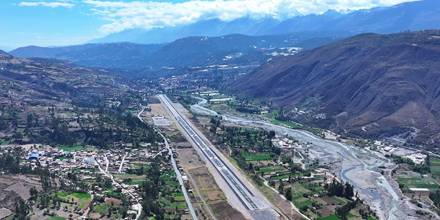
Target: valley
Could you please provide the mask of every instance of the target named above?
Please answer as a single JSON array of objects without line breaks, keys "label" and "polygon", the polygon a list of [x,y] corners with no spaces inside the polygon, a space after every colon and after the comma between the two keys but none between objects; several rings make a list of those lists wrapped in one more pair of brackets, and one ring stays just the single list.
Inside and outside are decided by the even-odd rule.
[{"label": "valley", "polygon": [[359,1],[227,0],[180,1],[128,0],[55,0],[51,1],[12,0],[0,5],[0,37],[2,48],[16,48],[8,52],[0,51],[0,220],[65,220],[88,219],[122,220],[440,220],[440,0],[369,0]]}]

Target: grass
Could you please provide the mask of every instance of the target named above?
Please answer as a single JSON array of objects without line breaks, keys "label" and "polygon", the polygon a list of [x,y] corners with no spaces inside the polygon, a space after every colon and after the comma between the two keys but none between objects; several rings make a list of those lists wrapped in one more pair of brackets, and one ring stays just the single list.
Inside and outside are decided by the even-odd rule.
[{"label": "grass", "polygon": [[179,202],[184,201],[185,201],[185,199],[183,195],[183,193],[179,192],[180,193],[175,193],[174,196],[174,200]]},{"label": "grass", "polygon": [[280,166],[268,166],[264,167],[261,167],[258,171],[258,173],[262,174],[262,173],[266,174],[274,172],[281,172],[287,170],[284,167]]},{"label": "grass", "polygon": [[343,205],[347,204],[348,200],[344,198],[340,197],[334,197],[335,200],[337,204],[342,206]]},{"label": "grass", "polygon": [[63,200],[66,199],[67,199],[67,198],[69,194],[67,192],[63,191],[58,191],[60,192],[56,192],[57,197]]},{"label": "grass", "polygon": [[279,125],[287,127],[293,129],[298,129],[303,128],[303,125],[300,124],[295,122],[288,121],[284,121],[273,118],[271,119],[271,123],[272,123],[276,125]]},{"label": "grass", "polygon": [[244,157],[246,161],[265,161],[272,160],[273,156],[271,153],[264,152],[260,153],[256,153],[242,152],[242,156]]},{"label": "grass", "polygon": [[122,198],[122,193],[120,192],[115,191],[111,190],[107,190],[109,191],[105,191],[105,195],[109,197],[118,198]]},{"label": "grass", "polygon": [[53,216],[46,219],[49,220],[65,220],[65,218],[63,217],[57,216]]},{"label": "grass", "polygon": [[87,207],[87,205],[91,202],[91,198],[92,198],[90,194],[83,192],[75,192],[70,195],[71,196],[78,201],[79,208],[83,209]]},{"label": "grass", "polygon": [[430,160],[430,169],[432,176],[436,178],[440,178],[440,158],[436,157],[432,157]]},{"label": "grass", "polygon": [[70,194],[74,197],[81,200],[89,200],[91,199],[91,195],[87,193],[83,192],[73,192],[75,193]]},{"label": "grass", "polygon": [[7,144],[8,144],[8,141],[1,139],[0,140],[0,145]]},{"label": "grass", "polygon": [[80,151],[85,149],[87,148],[83,145],[62,145],[57,148],[61,149],[66,152],[73,152]]},{"label": "grass", "polygon": [[102,203],[101,204],[94,206],[93,209],[94,211],[102,215],[107,215],[108,213],[108,209],[109,211],[110,207],[108,204]]},{"label": "grass", "polygon": [[140,185],[145,182],[146,176],[144,175],[126,174],[115,174],[117,175],[113,175],[118,179],[124,180],[128,180],[130,181],[126,182],[127,184],[132,185]]},{"label": "grass", "polygon": [[293,202],[297,208],[298,207],[301,211],[302,210],[309,207],[313,204],[313,200],[307,198],[301,197],[302,198],[293,199]]},{"label": "grass", "polygon": [[285,175],[273,176],[270,178],[273,180],[279,180],[288,179],[289,178],[289,174],[283,174]]},{"label": "grass", "polygon": [[90,194],[83,192],[74,192],[70,194],[64,191],[58,191],[60,192],[56,192],[56,196],[60,199],[64,201],[71,201],[71,199],[72,199],[78,203],[79,208],[84,209],[90,203],[92,198]]},{"label": "grass", "polygon": [[376,218],[372,216],[368,216],[368,220],[378,220]]},{"label": "grass", "polygon": [[398,176],[397,179],[398,183],[403,185],[405,189],[412,188],[420,188],[437,189],[440,187],[439,186],[437,182],[431,178],[410,177],[404,176]]},{"label": "grass", "polygon": [[330,215],[325,217],[319,218],[319,220],[340,220],[340,219],[337,215],[333,214],[334,215]]}]

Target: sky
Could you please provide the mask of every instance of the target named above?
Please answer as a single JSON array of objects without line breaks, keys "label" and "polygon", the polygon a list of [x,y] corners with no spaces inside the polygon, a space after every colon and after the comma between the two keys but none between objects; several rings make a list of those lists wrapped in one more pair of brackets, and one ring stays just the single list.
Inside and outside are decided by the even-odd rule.
[{"label": "sky", "polygon": [[52,46],[71,45],[85,43],[91,40],[122,31],[137,28],[149,29],[153,28],[184,25],[196,22],[200,20],[216,18],[227,21],[246,16],[257,18],[272,17],[280,20],[295,16],[323,13],[328,10],[336,10],[342,12],[391,5],[414,0],[175,0],[171,1],[157,0],[30,0],[0,0],[0,49],[9,50],[22,46],[32,45],[45,46]]}]

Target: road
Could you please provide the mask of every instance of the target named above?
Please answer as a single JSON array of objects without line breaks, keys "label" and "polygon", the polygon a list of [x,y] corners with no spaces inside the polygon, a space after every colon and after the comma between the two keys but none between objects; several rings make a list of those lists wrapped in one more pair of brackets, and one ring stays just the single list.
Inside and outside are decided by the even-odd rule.
[{"label": "road", "polygon": [[122,173],[123,165],[125,161],[126,156],[127,158],[128,153],[127,151],[123,157],[118,170],[119,173]]},{"label": "road", "polygon": [[[189,196],[180,172],[177,166],[175,159],[174,160],[172,149],[169,144],[166,138],[163,134],[158,131],[157,131],[160,136],[162,137],[169,155],[171,159],[171,163],[174,170],[182,191],[189,211],[191,215],[193,220],[198,220],[198,218],[195,211],[193,207]],[[145,109],[146,108],[142,108],[142,109],[138,114],[137,116],[140,121],[144,122],[141,116],[141,115]],[[152,157],[153,158],[163,152],[161,150],[160,152]]]},{"label": "road", "polygon": [[227,184],[227,185],[245,208],[248,210],[252,218],[257,219],[278,219],[279,215],[272,209],[270,204],[265,200],[263,196],[256,191],[241,173],[237,171],[223,155],[209,143],[202,133],[196,129],[194,125],[182,114],[177,111],[173,104],[166,95],[158,95],[159,98],[169,111],[182,129],[182,130],[190,140],[199,150],[208,161],[208,162],[212,164],[216,170]]},{"label": "road", "polygon": [[189,196],[180,172],[178,168],[174,156],[173,158],[173,153],[171,148],[166,138],[160,133],[159,133],[162,137],[164,141],[165,145],[168,150],[168,153],[171,159],[171,161],[172,165],[177,177],[178,181],[181,186],[181,189],[184,195],[185,200],[187,204],[189,211],[193,219],[193,220],[197,220],[198,219],[194,209],[193,207]]},{"label": "road", "polygon": [[[98,168],[101,173],[105,176],[111,179],[113,187],[114,186],[116,186],[116,188],[121,188],[123,194],[127,194],[136,201],[136,203],[132,205],[132,209],[136,211],[137,213],[135,220],[136,220],[140,219],[142,212],[142,205],[141,205],[139,200],[135,198],[137,197],[136,196],[124,188],[120,183],[116,181],[111,173],[103,169],[102,168],[100,164],[95,160],[95,166],[96,164]],[[104,159],[106,163],[106,166],[108,169],[109,161],[106,155]]]}]

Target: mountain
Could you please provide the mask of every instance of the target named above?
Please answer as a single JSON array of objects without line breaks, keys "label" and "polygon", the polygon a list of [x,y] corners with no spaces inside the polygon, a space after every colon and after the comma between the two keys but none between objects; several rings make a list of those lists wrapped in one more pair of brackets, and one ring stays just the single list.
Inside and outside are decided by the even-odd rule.
[{"label": "mountain", "polygon": [[231,21],[224,21],[217,19],[204,20],[191,24],[180,26],[160,28],[155,28],[150,30],[140,29],[132,29],[112,34],[100,39],[93,40],[92,43],[126,42],[125,41],[144,44],[167,43],[182,38],[194,36],[220,36],[232,34],[255,35],[261,35],[265,33],[267,29],[279,23],[279,21],[271,18],[254,19],[247,17],[246,18],[242,18]]},{"label": "mountain", "polygon": [[231,91],[246,97],[260,98],[283,108],[285,117],[340,131],[363,136],[380,137],[396,137],[405,139],[410,142],[428,144],[439,146],[440,140],[440,30],[409,32],[388,35],[370,34],[363,34],[291,56],[275,59],[231,84]]},{"label": "mountain", "polygon": [[80,65],[95,67],[123,69],[134,69],[145,68],[145,60],[162,46],[160,45],[145,45],[129,43],[110,43],[108,44],[90,44],[61,47],[43,47],[31,46],[19,48],[12,51],[10,53],[15,56],[28,58],[32,57],[47,58],[53,58],[63,60],[67,60]]},{"label": "mountain", "polygon": [[352,33],[362,33],[366,32],[385,33],[390,33],[411,30],[420,30],[440,28],[440,1],[434,0],[423,0],[421,1],[408,2],[389,7],[382,7],[365,10],[360,10],[345,14],[340,14],[336,12],[330,12],[320,15],[311,15],[299,17],[295,17],[284,21],[271,28],[269,32],[273,34],[278,34],[295,31],[344,31]]},{"label": "mountain", "polygon": [[74,103],[79,104],[86,101],[92,104],[97,97],[111,96],[111,94],[118,94],[123,90],[121,85],[115,83],[115,78],[108,75],[107,72],[76,66],[69,63],[56,60],[40,59],[32,59],[18,58],[10,55],[4,52],[0,51],[0,101],[3,111],[5,108],[20,109],[21,112],[25,106],[34,106],[37,108],[43,106],[61,106],[67,103]]},{"label": "mountain", "polygon": [[178,68],[213,65],[231,65],[248,64],[252,63],[261,64],[265,62],[275,54],[279,54],[290,47],[312,48],[329,42],[341,37],[341,35],[330,33],[305,32],[290,35],[262,36],[257,37],[241,35],[230,35],[219,37],[189,37],[177,40],[168,44],[156,45],[147,45],[127,43],[91,44],[63,47],[56,47],[50,48],[30,46],[21,48],[11,51],[12,55],[20,57],[28,57],[53,58],[71,61],[76,64],[93,67],[97,67],[132,71],[135,70],[160,70],[164,67]]},{"label": "mountain", "polygon": [[420,30],[440,28],[440,1],[436,0],[424,0],[420,1],[408,2],[388,7],[380,7],[364,10],[359,10],[348,13],[341,13],[334,11],[328,11],[327,13],[293,17],[285,20],[278,20],[268,17],[256,19],[248,17],[238,19],[230,21],[223,21],[218,19],[204,20],[191,24],[173,27],[155,28],[150,30],[138,29],[132,29],[112,34],[103,38],[94,40],[93,43],[103,43],[127,41],[137,43],[164,43],[191,36],[219,36],[231,34],[241,34],[254,36],[263,35],[271,35],[286,34],[311,31],[338,32],[349,33],[353,35],[365,32],[386,33],[398,32],[410,30]]},{"label": "mountain", "polygon": [[0,57],[6,57],[11,56],[9,54],[1,50],[0,51]]}]

